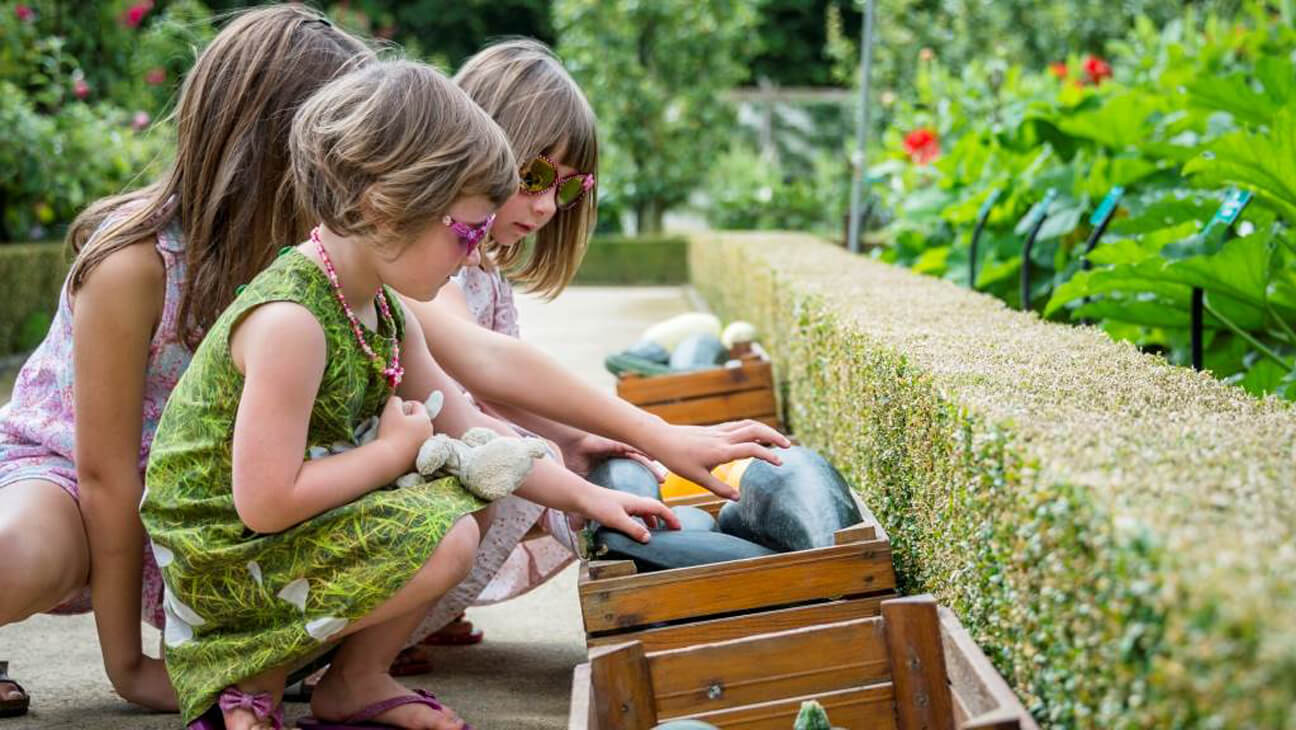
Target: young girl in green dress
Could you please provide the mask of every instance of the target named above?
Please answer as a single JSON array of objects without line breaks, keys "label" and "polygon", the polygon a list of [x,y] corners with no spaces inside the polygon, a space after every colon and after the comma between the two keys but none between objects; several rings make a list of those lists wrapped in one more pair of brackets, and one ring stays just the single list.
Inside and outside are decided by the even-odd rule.
[{"label": "young girl in green dress", "polygon": [[[420,328],[404,326],[409,317],[396,292],[416,300],[430,300],[485,234],[497,207],[517,189],[516,164],[501,130],[461,91],[431,67],[399,60],[372,65],[326,85],[295,118],[289,153],[302,208],[320,222],[309,241],[288,249],[239,296],[210,329],[167,404],[153,446],[141,509],[165,583],[167,663],[185,721],[199,727],[260,728],[281,726],[279,700],[287,671],[339,640],[341,644],[312,701],[315,728],[369,720],[398,727],[458,728],[462,722],[427,693],[409,691],[390,677],[386,670],[428,605],[468,573],[489,508],[450,477],[402,489],[386,488],[410,468],[420,445],[434,430],[456,436],[477,425],[510,434],[508,426],[475,410],[429,356]],[[549,460],[541,460],[516,493],[530,501],[581,514],[647,541],[650,533],[633,516],[679,525],[662,503],[597,488]],[[314,461],[305,458],[310,449],[352,439],[358,425],[380,413],[377,439],[349,451]],[[443,392],[446,402],[432,424],[421,403],[433,389]]]}]

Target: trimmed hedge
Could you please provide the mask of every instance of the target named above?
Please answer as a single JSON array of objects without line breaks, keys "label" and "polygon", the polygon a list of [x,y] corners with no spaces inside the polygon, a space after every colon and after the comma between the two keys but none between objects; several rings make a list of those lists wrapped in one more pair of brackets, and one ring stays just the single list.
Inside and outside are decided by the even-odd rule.
[{"label": "trimmed hedge", "polygon": [[1006,308],[999,300],[863,258],[800,234],[723,234],[696,235],[690,253],[693,282],[721,315],[755,322],[778,367],[788,419],[802,441],[823,451],[862,491],[894,540],[896,566],[907,591],[931,591],[955,611],[1042,723],[1059,728],[1293,727],[1296,722],[1296,410],[1277,399],[1258,400],[1236,388],[1113,341],[1096,329],[1050,324]]},{"label": "trimmed hedge", "polygon": [[0,245],[0,356],[28,351],[36,347],[44,337],[57,307],[58,296],[69,268],[62,243],[49,244],[14,244]]},{"label": "trimmed hedge", "polygon": [[591,240],[573,283],[580,285],[661,285],[684,284],[689,280],[688,271],[687,240],[679,237],[637,237],[599,236]]}]

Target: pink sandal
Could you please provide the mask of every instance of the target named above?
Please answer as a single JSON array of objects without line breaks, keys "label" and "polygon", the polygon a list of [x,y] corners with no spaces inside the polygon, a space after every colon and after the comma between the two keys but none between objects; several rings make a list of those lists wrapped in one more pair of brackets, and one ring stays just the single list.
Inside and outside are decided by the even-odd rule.
[{"label": "pink sandal", "polygon": [[249,694],[231,685],[221,692],[217,702],[202,716],[188,725],[188,730],[224,730],[225,726],[223,716],[224,712],[240,708],[250,710],[258,720],[269,720],[275,730],[283,730],[283,705],[274,706],[272,696],[268,693]]},{"label": "pink sandal", "polygon": [[[297,722],[299,730],[387,730],[398,726],[378,722],[368,722],[375,717],[397,707],[410,704],[424,704],[435,710],[444,710],[443,706],[432,693],[422,689],[415,689],[413,695],[402,695],[378,702],[368,706],[340,721],[334,722],[322,721],[309,716]],[[472,730],[472,726],[465,723],[462,730]]]}]

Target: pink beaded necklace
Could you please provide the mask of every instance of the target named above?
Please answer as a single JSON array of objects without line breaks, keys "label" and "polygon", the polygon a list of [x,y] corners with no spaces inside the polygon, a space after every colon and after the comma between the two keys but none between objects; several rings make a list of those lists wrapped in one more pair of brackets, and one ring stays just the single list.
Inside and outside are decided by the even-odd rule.
[{"label": "pink beaded necklace", "polygon": [[[363,335],[360,323],[344,296],[339,278],[321,240],[319,226],[311,230],[310,239],[315,245],[326,271],[336,297],[343,309],[351,325],[352,331],[362,350],[376,364],[381,366],[381,360],[368,344]],[[404,370],[400,363],[400,347],[399,340],[393,336],[393,349],[390,363],[381,371],[393,389],[399,385],[403,376]],[[390,331],[396,333],[395,319],[390,309],[385,295],[380,287],[375,296],[378,308]]]}]

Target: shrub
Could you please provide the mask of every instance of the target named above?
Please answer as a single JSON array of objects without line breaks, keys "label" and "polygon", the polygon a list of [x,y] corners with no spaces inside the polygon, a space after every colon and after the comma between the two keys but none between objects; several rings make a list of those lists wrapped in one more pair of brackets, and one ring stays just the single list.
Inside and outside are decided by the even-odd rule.
[{"label": "shrub", "polygon": [[1296,411],[1282,400],[1262,399],[1111,340],[1099,330],[1047,323],[961,287],[856,256],[806,236],[781,234],[708,234],[695,237],[689,250],[693,282],[723,316],[743,316],[760,327],[784,388],[786,417],[802,441],[823,451],[860,488],[892,537],[897,570],[907,591],[931,591],[954,610],[1041,722],[1054,727],[1287,727],[1296,698]]}]

